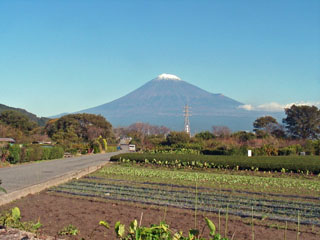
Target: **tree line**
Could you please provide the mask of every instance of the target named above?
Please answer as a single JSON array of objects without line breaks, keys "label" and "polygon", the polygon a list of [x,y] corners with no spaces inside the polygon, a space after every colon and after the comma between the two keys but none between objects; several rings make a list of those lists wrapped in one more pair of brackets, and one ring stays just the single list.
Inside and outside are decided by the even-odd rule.
[{"label": "tree line", "polygon": [[289,152],[300,151],[304,150],[298,146],[312,145],[310,141],[316,142],[320,137],[320,110],[314,106],[298,106],[294,105],[285,110],[286,117],[279,123],[271,116],[264,116],[257,119],[253,122],[253,132],[248,132],[244,131],[232,132],[227,126],[213,126],[211,131],[206,131],[198,133],[191,138],[187,133],[172,131],[168,128],[164,126],[154,126],[147,123],[136,123],[127,127],[115,128],[101,115],[87,114],[71,114],[55,119],[51,119],[46,122],[45,126],[40,126],[37,122],[20,112],[12,110],[3,111],[0,115],[0,137],[7,137],[14,138],[18,144],[30,144],[33,142],[53,142],[57,145],[61,146],[65,150],[73,153],[78,152],[86,153],[91,149],[95,149],[95,153],[106,149],[106,143],[117,143],[119,138],[127,136],[132,138],[132,143],[143,149],[162,148],[186,148],[202,150],[206,149],[213,152],[232,152],[231,149],[245,147],[264,147],[268,153],[273,152],[272,147],[281,148],[287,148],[291,146],[295,146],[295,150],[290,149]]},{"label": "tree line", "polygon": [[139,148],[147,150],[154,149],[165,151],[181,149],[190,149],[207,154],[222,154],[226,155],[239,154],[246,155],[248,149],[254,149],[256,155],[283,155],[296,154],[303,151],[309,154],[319,154],[320,143],[319,139],[320,135],[320,110],[314,106],[298,106],[294,105],[285,110],[286,117],[282,121],[282,123],[278,123],[276,119],[271,116],[265,116],[257,118],[253,123],[253,132],[241,131],[233,132],[226,126],[213,126],[211,131],[205,131],[198,133],[191,137],[186,132],[169,131],[165,134],[146,134],[145,131],[140,131],[140,129],[145,129],[147,125],[143,127],[141,122],[139,128],[130,127],[126,129],[126,134],[132,137],[132,143],[137,144]]},{"label": "tree line", "polygon": [[13,147],[3,142],[0,142],[0,154],[2,161],[8,160],[12,163],[62,157],[64,152],[68,152],[72,154],[81,153],[83,154],[92,152],[97,153],[103,151],[107,151],[107,144],[115,142],[112,126],[105,118],[99,115],[89,114],[70,114],[57,119],[52,119],[46,122],[45,126],[41,126],[24,114],[18,111],[10,110],[5,110],[0,115],[0,137],[8,138],[12,138],[17,142]]}]

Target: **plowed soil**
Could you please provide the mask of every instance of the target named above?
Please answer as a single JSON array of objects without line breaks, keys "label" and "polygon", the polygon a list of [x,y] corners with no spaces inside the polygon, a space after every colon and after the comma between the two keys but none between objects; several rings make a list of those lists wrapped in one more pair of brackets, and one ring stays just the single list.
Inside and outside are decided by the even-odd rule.
[{"label": "plowed soil", "polygon": [[[45,235],[54,236],[58,236],[58,232],[66,226],[71,224],[79,228],[80,234],[76,236],[66,236],[65,239],[106,239],[111,240],[116,238],[113,228],[115,222],[120,221],[128,226],[131,220],[137,219],[143,226],[158,223],[165,218],[166,223],[174,230],[181,230],[185,233],[195,226],[195,212],[176,208],[163,208],[147,205],[140,205],[121,202],[110,201],[104,202],[54,194],[44,191],[38,194],[31,195],[4,206],[0,207],[1,212],[16,206],[20,208],[23,221],[40,221],[43,225],[40,233]],[[284,223],[265,220],[254,220],[254,230],[252,230],[251,219],[243,219],[236,217],[229,216],[227,231],[227,236],[236,240],[243,240],[252,239],[253,232],[256,240],[284,240]],[[319,229],[311,226],[301,226],[301,232],[298,239],[315,240],[320,239]],[[204,216],[209,217],[216,225],[218,231],[219,219],[217,215],[203,215],[204,213],[198,212],[196,219],[197,228],[201,230],[205,225]],[[296,225],[289,224],[286,233],[286,240],[297,239]],[[98,224],[100,220],[104,220],[108,222],[111,228],[108,231]],[[225,231],[225,216],[220,217],[221,227],[221,232],[224,237]],[[208,230],[204,229],[204,236],[208,236]]]}]

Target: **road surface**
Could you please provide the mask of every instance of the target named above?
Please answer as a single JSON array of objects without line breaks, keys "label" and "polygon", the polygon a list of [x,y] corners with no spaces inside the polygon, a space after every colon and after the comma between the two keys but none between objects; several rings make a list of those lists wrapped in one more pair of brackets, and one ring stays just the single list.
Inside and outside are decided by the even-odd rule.
[{"label": "road surface", "polygon": [[[53,160],[42,161],[42,162],[29,163],[18,165],[11,167],[0,168],[0,178],[2,181],[2,187],[5,188],[8,194],[12,192],[19,191],[31,186],[47,182],[53,179],[59,178],[69,174],[75,172],[92,167],[99,166],[103,164],[108,162],[111,156],[121,153],[126,151],[120,151],[104,154],[88,155],[84,156]],[[3,197],[3,193],[0,193],[0,199],[2,195]]]}]

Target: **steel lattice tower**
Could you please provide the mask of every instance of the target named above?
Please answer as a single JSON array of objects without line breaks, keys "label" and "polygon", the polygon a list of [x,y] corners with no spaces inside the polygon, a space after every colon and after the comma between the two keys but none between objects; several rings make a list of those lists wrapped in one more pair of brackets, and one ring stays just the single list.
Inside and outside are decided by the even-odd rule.
[{"label": "steel lattice tower", "polygon": [[190,107],[187,105],[185,105],[184,110],[184,131],[187,133],[191,136],[190,124],[189,117],[190,115],[191,117]]}]

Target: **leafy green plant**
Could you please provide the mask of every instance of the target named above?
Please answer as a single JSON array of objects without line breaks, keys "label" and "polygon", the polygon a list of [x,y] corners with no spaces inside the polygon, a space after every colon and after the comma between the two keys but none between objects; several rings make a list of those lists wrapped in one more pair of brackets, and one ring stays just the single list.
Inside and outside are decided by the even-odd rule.
[{"label": "leafy green plant", "polygon": [[34,233],[38,231],[38,230],[42,225],[38,219],[38,222],[36,223],[30,221],[28,222],[22,222],[21,220],[21,216],[20,209],[17,207],[15,207],[10,210],[11,211],[6,212],[0,216],[0,225],[2,226],[15,228],[30,232]]},{"label": "leafy green plant", "polygon": [[[183,232],[181,231],[176,232],[169,228],[169,227],[165,222],[161,222],[157,225],[153,224],[149,227],[138,226],[137,220],[132,221],[126,232],[126,227],[120,221],[116,222],[114,229],[118,239],[125,240],[148,240],[152,239],[159,240],[215,240],[228,240],[228,238],[222,238],[220,234],[216,233],[216,227],[213,222],[209,218],[205,218],[206,225],[210,231],[210,238],[204,238],[198,229],[193,229],[189,230],[187,236],[183,236]],[[107,229],[109,229],[109,224],[103,220],[98,223],[103,226]]]},{"label": "leafy green plant", "polygon": [[74,236],[78,234],[79,232],[79,230],[74,225],[70,224],[69,225],[64,227],[61,231],[58,232],[58,235],[62,236],[66,235],[64,236]]}]

